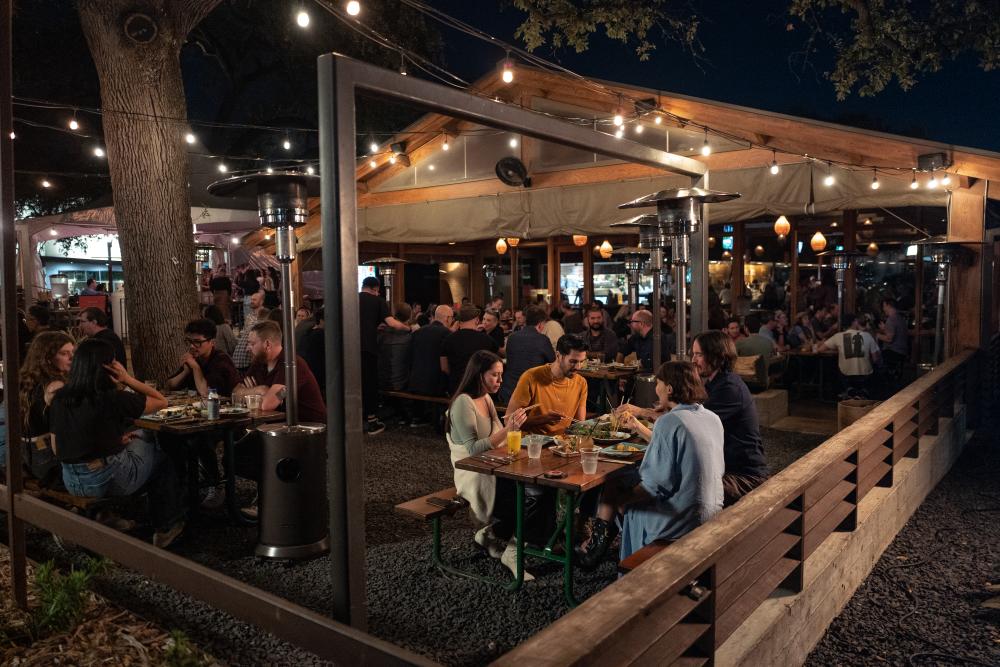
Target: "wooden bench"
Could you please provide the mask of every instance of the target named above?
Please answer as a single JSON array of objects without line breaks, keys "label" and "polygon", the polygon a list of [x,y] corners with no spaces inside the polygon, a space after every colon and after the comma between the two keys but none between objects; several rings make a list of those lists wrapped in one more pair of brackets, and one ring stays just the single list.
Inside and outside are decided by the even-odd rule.
[{"label": "wooden bench", "polygon": [[669,540],[657,540],[638,550],[625,559],[619,561],[619,571],[623,573],[628,573],[654,556],[669,546],[673,542]]},{"label": "wooden bench", "polygon": [[35,478],[24,478],[24,491],[36,497],[52,501],[66,508],[75,509],[88,516],[94,513],[101,508],[111,503],[111,498],[102,498],[75,496],[65,491],[41,487]]},{"label": "wooden bench", "polygon": [[455,505],[451,507],[443,507],[427,502],[431,498],[438,498],[449,501],[454,501],[458,496],[456,487],[451,487],[396,505],[395,510],[400,514],[427,521],[438,520],[442,517],[454,515],[459,510],[467,506]]}]

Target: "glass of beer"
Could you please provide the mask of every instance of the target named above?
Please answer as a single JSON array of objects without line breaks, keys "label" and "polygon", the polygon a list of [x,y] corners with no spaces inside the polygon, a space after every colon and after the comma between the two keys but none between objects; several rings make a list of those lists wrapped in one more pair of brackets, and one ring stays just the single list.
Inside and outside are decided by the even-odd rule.
[{"label": "glass of beer", "polygon": [[515,431],[509,431],[507,434],[507,451],[509,456],[514,457],[520,452],[522,435],[520,430]]}]

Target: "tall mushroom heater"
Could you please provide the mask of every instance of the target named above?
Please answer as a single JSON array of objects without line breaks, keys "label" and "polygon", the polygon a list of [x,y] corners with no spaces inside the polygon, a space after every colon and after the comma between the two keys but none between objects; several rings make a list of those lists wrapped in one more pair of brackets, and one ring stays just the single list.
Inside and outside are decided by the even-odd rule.
[{"label": "tall mushroom heater", "polygon": [[937,288],[935,339],[933,358],[929,364],[919,364],[924,371],[932,369],[945,360],[944,359],[950,338],[947,324],[950,319],[950,272],[952,265],[963,263],[970,258],[971,253],[960,244],[948,241],[946,237],[936,235],[917,244],[922,252],[936,265],[935,283]]},{"label": "tall mushroom heater", "polygon": [[[670,245],[670,241],[660,233],[661,229],[655,214],[645,214],[622,221],[610,224],[611,228],[629,228],[638,230],[640,239],[639,248],[648,252],[647,269],[652,275],[651,313],[653,314],[653,343],[652,360],[654,373],[661,363],[661,329],[657,324],[659,317],[658,306],[661,296],[661,287],[660,276],[663,268],[664,256],[664,249]],[[636,282],[636,292],[634,304],[634,310],[638,310],[638,282]]]},{"label": "tall mushroom heater", "polygon": [[844,290],[846,279],[846,273],[855,262],[858,257],[863,257],[867,254],[859,251],[839,250],[835,250],[818,253],[817,257],[829,256],[832,257],[832,266],[835,270],[835,277],[837,288],[838,312],[841,317],[844,312]]},{"label": "tall mushroom heater", "polygon": [[[738,193],[729,193],[693,187],[663,190],[619,205],[620,209],[640,208],[656,206],[657,212],[654,217],[657,223],[655,237],[660,248],[671,245],[673,249],[671,263],[675,269],[677,321],[676,349],[679,360],[686,358],[687,342],[686,273],[690,260],[690,236],[698,231],[702,220],[703,204],[728,201],[740,197]],[[702,276],[706,270],[706,266],[695,266],[698,275]],[[659,355],[659,340],[654,342],[654,358]],[[657,282],[654,277],[654,290]],[[640,245],[647,247],[641,240]],[[656,332],[660,327],[653,327]]]},{"label": "tall mushroom heater", "polygon": [[641,276],[650,257],[650,250],[639,247],[625,247],[615,251],[614,256],[623,260],[628,284],[628,297],[632,312],[636,311],[638,307],[638,293]]},{"label": "tall mushroom heater", "polygon": [[494,297],[495,283],[497,274],[502,269],[499,265],[488,263],[482,267],[487,286],[487,291],[488,301],[492,301]]},{"label": "tall mushroom heater", "polygon": [[407,260],[390,256],[387,256],[364,262],[364,265],[376,266],[380,275],[383,279],[386,300],[391,310],[393,303],[393,295],[394,279],[398,272],[397,265],[402,264],[407,262]]},{"label": "tall mushroom heater", "polygon": [[215,196],[257,196],[260,225],[274,230],[276,254],[281,270],[283,348],[286,395],[285,401],[286,423],[282,425],[263,425],[258,428],[262,442],[262,465],[259,483],[259,536],[255,554],[262,557],[285,559],[307,558],[329,551],[329,542],[327,518],[325,424],[298,423],[296,355],[294,335],[294,314],[290,266],[296,255],[295,228],[304,225],[308,217],[308,196],[318,194],[319,176],[287,173],[258,173],[234,177],[212,183],[208,189]]}]

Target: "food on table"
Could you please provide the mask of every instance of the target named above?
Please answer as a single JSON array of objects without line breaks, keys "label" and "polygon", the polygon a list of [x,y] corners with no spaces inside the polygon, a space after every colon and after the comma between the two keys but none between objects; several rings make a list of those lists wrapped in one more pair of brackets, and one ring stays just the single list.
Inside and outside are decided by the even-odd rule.
[{"label": "food on table", "polygon": [[618,444],[615,448],[616,451],[627,452],[637,452],[642,451],[640,448],[632,445],[624,444]]}]

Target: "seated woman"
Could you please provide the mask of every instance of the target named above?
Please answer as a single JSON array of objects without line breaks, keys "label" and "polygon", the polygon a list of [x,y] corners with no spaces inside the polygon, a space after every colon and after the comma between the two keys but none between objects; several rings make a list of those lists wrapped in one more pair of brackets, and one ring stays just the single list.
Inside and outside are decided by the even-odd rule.
[{"label": "seated woman", "polygon": [[624,559],[644,546],[656,540],[676,540],[711,518],[723,507],[722,479],[725,467],[723,455],[724,434],[721,419],[702,405],[707,396],[695,366],[689,362],[666,362],[657,371],[656,392],[660,405],[669,410],[654,423],[652,438],[638,470],[631,470],[606,485],[588,547],[579,554],[580,567],[591,570],[602,562],[618,530],[612,522],[616,511],[624,514],[620,558]]},{"label": "seated woman", "polygon": [[[452,463],[503,445],[506,441],[508,431],[519,430],[527,417],[522,408],[506,414],[506,425],[502,425],[490,394],[498,391],[502,380],[503,364],[499,356],[492,352],[481,350],[471,356],[462,379],[446,413],[446,438],[450,448]],[[497,503],[514,504],[513,491],[500,481],[500,489],[495,477],[474,472],[454,469],[454,479],[458,494],[469,502],[474,521],[480,527],[473,540],[513,570],[514,559],[513,546],[508,543],[506,550],[501,546],[508,541],[511,532],[507,526],[496,526],[497,532],[507,533],[501,536],[494,535],[494,507]]]},{"label": "seated woman", "polygon": [[816,340],[816,336],[814,331],[809,313],[804,311],[796,315],[792,328],[788,335],[786,342],[790,348],[799,348],[807,345],[811,346]]},{"label": "seated woman", "polygon": [[[56,393],[49,409],[54,452],[62,464],[63,481],[70,494],[87,497],[124,496],[134,494],[147,485],[149,513],[156,532],[153,539],[154,546],[167,547],[184,528],[182,495],[175,467],[151,440],[142,439],[142,431],[134,431],[133,421],[143,414],[167,407],[167,401],[157,390],[131,376],[114,358],[113,349],[106,341],[91,338],[83,341],[76,350],[65,386]],[[133,391],[123,391],[121,384]]]},{"label": "seated woman", "polygon": [[74,354],[74,341],[68,334],[56,331],[43,331],[36,335],[30,345],[20,372],[19,385],[19,399],[21,411],[22,437],[26,444],[24,460],[25,465],[34,477],[38,479],[41,486],[48,488],[61,486],[61,469],[53,454],[49,438],[50,431],[48,409],[57,390],[62,388],[69,372]]}]

